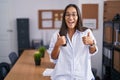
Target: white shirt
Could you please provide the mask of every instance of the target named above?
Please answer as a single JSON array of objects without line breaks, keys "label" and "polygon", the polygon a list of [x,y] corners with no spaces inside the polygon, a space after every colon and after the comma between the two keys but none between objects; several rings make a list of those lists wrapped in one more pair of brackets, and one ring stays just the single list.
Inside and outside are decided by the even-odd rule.
[{"label": "white shirt", "polygon": [[[54,61],[56,64],[53,72],[51,78],[53,80],[90,80],[94,79],[94,77],[91,70],[91,55],[93,55],[98,52],[98,49],[96,45],[96,51],[94,54],[90,54],[89,49],[89,45],[85,45],[82,40],[83,35],[84,36],[87,36],[88,32],[90,32],[90,36],[91,36],[95,43],[96,44],[96,41],[90,29],[88,29],[83,32],[81,32],[77,30],[76,31],[73,36],[71,41],[67,33],[67,44],[66,46],[62,46],[60,47],[60,51],[59,56],[57,60],[54,60]],[[58,32],[54,34],[51,40],[51,41],[48,52],[51,56],[51,53],[53,49],[57,39],[57,36]]]}]

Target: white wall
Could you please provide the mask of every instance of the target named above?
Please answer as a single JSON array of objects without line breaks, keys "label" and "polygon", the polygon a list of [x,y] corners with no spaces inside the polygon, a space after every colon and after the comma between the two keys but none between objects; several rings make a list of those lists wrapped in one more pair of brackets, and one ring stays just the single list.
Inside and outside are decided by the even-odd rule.
[{"label": "white wall", "polygon": [[13,51],[17,52],[17,45],[16,34],[16,30],[14,25],[13,24],[13,18],[12,14],[13,16],[12,11],[12,1],[8,0],[0,0],[0,62],[6,62],[10,63],[8,56],[11,51]]},{"label": "white wall", "polygon": [[[30,20],[30,40],[35,39],[44,39],[45,43],[45,44],[49,43],[49,41],[53,32],[57,30],[39,30],[38,27],[38,10],[43,9],[64,9],[66,5],[70,3],[74,3],[81,7],[81,4],[84,3],[98,3],[99,5],[99,22],[98,27],[99,27],[98,29],[93,31],[94,34],[98,43],[99,53],[92,57],[92,67],[97,68],[98,72],[98,74],[101,78],[102,62],[102,44],[103,22],[103,0],[11,0],[11,13],[13,13],[9,16],[11,16],[11,20],[10,22],[12,26],[13,29],[15,30],[14,33],[17,34],[16,23],[16,18],[29,18]],[[13,43],[15,51],[17,51],[17,42],[13,41],[15,42]],[[17,35],[14,35],[15,39],[13,39],[17,41]]]},{"label": "white wall", "polygon": [[[51,0],[53,1],[49,0],[13,0],[14,15],[15,19],[17,18],[28,17],[30,20],[30,40],[35,39],[42,39],[40,38],[44,39],[45,43],[45,44],[49,43],[49,40],[52,34],[55,30],[39,30],[38,27],[38,10],[43,9],[64,9],[65,6],[69,3],[73,3],[77,4],[79,2],[76,0]],[[49,33],[49,37],[48,35]]]}]

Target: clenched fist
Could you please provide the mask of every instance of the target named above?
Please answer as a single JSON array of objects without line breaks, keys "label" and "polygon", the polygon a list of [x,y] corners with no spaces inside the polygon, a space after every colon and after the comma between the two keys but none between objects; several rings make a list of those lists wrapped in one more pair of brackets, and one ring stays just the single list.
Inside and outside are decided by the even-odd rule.
[{"label": "clenched fist", "polygon": [[58,33],[57,38],[57,42],[55,43],[59,46],[65,45],[66,44],[66,40],[65,36],[60,36]]},{"label": "clenched fist", "polygon": [[83,43],[86,45],[93,45],[94,43],[94,42],[91,36],[90,35],[90,31],[89,33],[88,31],[87,36],[82,37]]}]

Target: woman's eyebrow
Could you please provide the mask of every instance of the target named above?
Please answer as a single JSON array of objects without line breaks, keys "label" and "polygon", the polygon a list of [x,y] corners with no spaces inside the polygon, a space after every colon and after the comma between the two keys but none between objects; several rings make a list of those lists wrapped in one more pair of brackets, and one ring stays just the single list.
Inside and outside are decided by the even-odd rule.
[{"label": "woman's eyebrow", "polygon": [[78,13],[76,12],[65,12],[68,13]]}]

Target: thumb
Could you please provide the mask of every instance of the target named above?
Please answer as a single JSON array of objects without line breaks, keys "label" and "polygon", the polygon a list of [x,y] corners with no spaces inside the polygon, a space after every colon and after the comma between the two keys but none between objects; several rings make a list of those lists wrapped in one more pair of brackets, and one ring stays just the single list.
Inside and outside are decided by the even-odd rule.
[{"label": "thumb", "polygon": [[88,31],[87,36],[90,37],[90,32],[89,33]]},{"label": "thumb", "polygon": [[60,36],[59,32],[57,35],[57,38],[61,37]]}]

